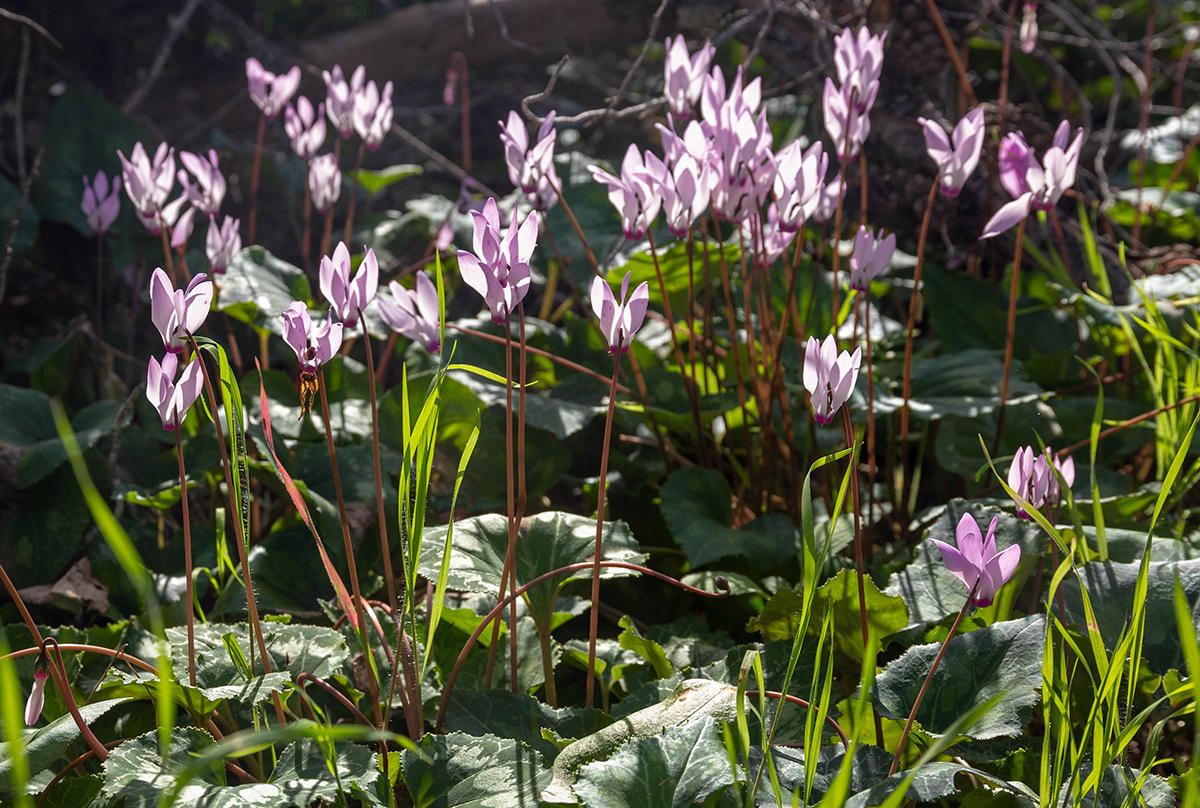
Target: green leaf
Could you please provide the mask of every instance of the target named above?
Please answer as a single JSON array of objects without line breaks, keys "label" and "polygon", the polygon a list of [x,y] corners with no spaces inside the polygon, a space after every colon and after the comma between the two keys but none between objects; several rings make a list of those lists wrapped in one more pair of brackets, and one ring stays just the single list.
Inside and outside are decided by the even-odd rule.
[{"label": "green leaf", "polygon": [[693,566],[701,566],[725,557],[740,555],[748,558],[759,568],[772,568],[797,557],[800,545],[799,533],[787,517],[780,514],[761,516],[740,529],[729,528],[732,517],[731,501],[732,491],[726,478],[717,471],[690,465],[673,472],[662,489],[660,508],[675,539],[686,552]]},{"label": "green leaf", "polygon": [[[833,642],[835,650],[849,660],[861,662],[863,653],[857,576],[855,570],[846,568],[817,590],[813,603],[813,616],[807,628],[807,636],[817,637],[826,611],[833,610]],[[761,614],[747,622],[747,629],[761,632],[767,640],[791,639],[799,628],[802,598],[786,587],[772,597]],[[863,576],[869,628],[882,639],[904,628],[908,622],[908,611],[901,597],[880,593],[870,576]]]},{"label": "green leaf", "polygon": [[219,277],[219,294],[213,308],[261,331],[282,335],[282,313],[295,299],[307,303],[311,294],[308,278],[302,270],[278,258],[262,247],[255,245],[244,249],[235,256],[225,274]]},{"label": "green leaf", "polygon": [[995,537],[998,549],[1002,550],[1014,544],[1020,544],[1022,559],[1037,557],[1045,552],[1045,534],[1031,521],[1021,519],[997,508],[955,499],[946,504],[944,511],[930,527],[925,539],[916,547],[914,559],[908,566],[892,575],[885,590],[886,594],[902,597],[909,613],[908,627],[940,621],[959,612],[969,593],[959,580],[948,571],[933,538],[955,546],[957,525],[965,512],[971,514],[984,532],[994,516],[999,516]]},{"label": "green leaf", "polygon": [[[1003,376],[1003,359],[997,351],[980,349],[967,349],[913,362],[911,395],[909,404],[911,417],[916,420],[933,421],[950,415],[971,418],[994,412],[998,408]],[[1044,394],[1042,388],[1028,379],[1019,365],[1010,369],[1008,406],[1034,401]],[[877,389],[875,403],[877,415],[898,411],[903,407],[903,398]]]},{"label": "green leaf", "polygon": [[[935,802],[960,791],[955,785],[956,775],[963,774],[964,785],[969,782],[965,775],[971,775],[993,789],[1000,789],[1005,793],[1012,794],[1019,808],[1031,808],[1038,804],[1036,795],[1021,782],[1008,782],[991,773],[949,762],[931,762],[922,767],[914,776],[904,796],[905,799],[921,803]],[[881,804],[896,794],[908,775],[900,772],[854,796],[846,802],[846,808],[862,808]],[[961,791],[971,793],[969,785]]]},{"label": "green leaf", "polygon": [[478,737],[492,735],[519,741],[540,752],[548,764],[558,755],[559,747],[546,739],[543,733],[548,732],[557,740],[573,740],[587,736],[612,723],[611,719],[595,708],[576,708],[554,709],[526,694],[514,694],[506,690],[467,691],[456,688],[453,692],[446,714],[445,727],[448,732],[459,732]]},{"label": "green leaf", "polygon": [[[560,567],[590,561],[594,549],[596,526],[595,520],[560,512],[545,512],[525,520],[518,534],[515,570],[518,587]],[[508,544],[508,518],[499,514],[486,514],[457,522],[454,528],[454,546],[447,581],[450,589],[497,595]],[[571,580],[591,580],[591,569],[583,569],[556,576],[529,590],[525,596],[536,620],[548,625],[559,589]],[[645,558],[631,532],[623,522],[605,522],[602,542],[602,559],[642,564]],[[427,528],[419,572],[430,580],[438,580],[447,527]],[[601,568],[601,578],[629,577],[633,572],[617,568]]]},{"label": "green leaf", "polygon": [[[226,786],[223,769],[215,765],[208,768],[184,787],[174,805],[213,808],[253,808],[257,806],[307,805],[320,800],[332,800],[338,793],[339,781],[344,788],[353,783],[366,791],[380,775],[371,750],[363,746],[343,742],[336,745],[336,779],[319,745],[314,740],[304,739],[291,744],[284,751],[268,782]],[[163,797],[177,787],[181,771],[191,763],[194,755],[213,745],[212,737],[195,727],[183,727],[174,734],[166,762],[161,759],[155,734],[148,733],[121,744],[109,756],[104,765],[104,796],[111,800],[124,800],[125,808],[158,808]]]},{"label": "green leaf", "polygon": [[[49,767],[65,752],[70,745],[82,736],[71,714],[66,714],[26,735],[24,739],[24,754],[28,762],[30,776],[35,776]],[[90,724],[113,708],[130,699],[120,698],[86,704],[78,708],[86,723]],[[0,791],[9,789],[13,762],[9,754],[8,744],[4,743],[0,748]],[[48,687],[53,688],[52,682]]]},{"label": "green leaf", "polygon": [[[50,410],[50,397],[41,391],[0,384],[0,442],[26,449],[18,461],[17,478],[20,488],[29,488],[56,470],[67,461],[67,453],[58,435]],[[121,403],[113,401],[97,401],[81,409],[72,420],[71,426],[82,451],[87,451],[112,432]]]},{"label": "green leaf", "polygon": [[[1149,774],[1128,766],[1112,765],[1105,770],[1097,792],[1084,795],[1079,804],[1088,808],[1121,808],[1128,805],[1144,806],[1144,808],[1171,808],[1179,804],[1168,782],[1161,777]],[[1080,783],[1091,771],[1092,767],[1085,762],[1081,767]],[[1067,785],[1064,786],[1062,795],[1066,795]],[[1144,776],[1144,781],[1137,787]]]},{"label": "green leaf", "polygon": [[[925,730],[936,737],[945,732],[959,717],[997,695],[1004,696],[999,704],[966,732],[971,738],[986,739],[1020,734],[1028,723],[1042,682],[1041,660],[1045,636],[1045,616],[1035,615],[1022,619],[998,623],[954,637],[950,642],[915,718]],[[910,647],[902,656],[888,664],[876,679],[876,703],[882,715],[898,720],[906,719],[941,644],[927,644]]]},{"label": "green leaf", "polygon": [[42,808],[78,808],[91,805],[92,801],[99,795],[103,785],[103,778],[99,775],[86,775],[81,777],[73,777],[67,778],[55,785],[41,804]]},{"label": "green leaf", "polygon": [[711,717],[668,728],[656,737],[636,739],[623,746],[607,760],[588,763],[579,770],[574,788],[584,805],[590,808],[682,808],[700,802],[734,782],[733,773],[716,722]]},{"label": "green leaf", "polygon": [[453,733],[441,736],[427,735],[419,743],[419,750],[427,759],[407,749],[403,755],[403,775],[415,808],[454,808],[472,806],[495,808],[524,808],[538,804],[537,796],[550,780],[550,772],[539,753],[519,741]]},{"label": "green leaf", "polygon": [[406,178],[423,174],[422,166],[411,164],[398,164],[379,170],[358,170],[357,175],[359,185],[370,194],[375,194],[395,183]]},{"label": "green leaf", "polygon": [[[658,252],[658,265],[668,294],[677,311],[684,311],[683,307],[691,280],[697,296],[703,292],[703,247],[699,242],[694,245],[694,260],[689,262],[687,241],[679,241],[664,250],[660,248]],[[662,306],[662,296],[653,258],[650,251],[634,253],[625,264],[611,268],[607,273],[606,281],[618,291],[627,272],[631,274],[630,289],[634,289],[642,282],[648,283],[650,300],[654,306]],[[740,251],[738,245],[731,243],[724,246],[725,258],[728,266],[737,265],[740,259]],[[716,269],[720,264],[720,252],[712,244],[708,259],[713,270],[710,275],[715,284],[719,275]],[[686,324],[686,319],[681,315],[676,324]]]},{"label": "green leaf", "polygon": [[[1184,661],[1183,652],[1176,626],[1173,601],[1174,583],[1177,575],[1182,586],[1194,624],[1200,623],[1200,560],[1172,562],[1150,562],[1148,566],[1144,639],[1141,651],[1141,659],[1151,671],[1161,674],[1172,668],[1180,669]],[[1081,572],[1105,647],[1111,652],[1121,634],[1128,628],[1141,563],[1125,564],[1109,561],[1088,563],[1082,566]],[[1078,579],[1069,575],[1061,585],[1068,618],[1082,628],[1086,625]]]},{"label": "green leaf", "polygon": [[[48,220],[70,224],[89,238],[92,232],[80,207],[82,191],[81,177],[85,174],[90,178],[101,168],[110,178],[120,175],[121,165],[115,151],[119,149],[128,157],[135,142],[141,141],[151,155],[158,145],[151,133],[100,96],[79,86],[70,86],[55,102],[41,138],[41,144],[45,149],[40,172],[33,185],[32,201],[42,217]],[[122,189],[122,208],[126,209],[119,228],[128,223],[139,231]]]},{"label": "green leaf", "polygon": [[643,637],[628,616],[624,615],[618,623],[623,630],[618,639],[622,648],[632,651],[648,662],[658,678],[666,678],[672,675],[673,667],[661,645],[654,641]]},{"label": "green leaf", "polygon": [[[854,749],[854,759],[851,770],[850,793],[858,793],[886,779],[892,756],[878,746],[860,745]],[[773,747],[771,753],[780,783],[783,788],[784,805],[791,804],[792,792],[798,793],[803,804],[805,755],[803,750],[786,747]],[[814,776],[810,803],[815,804],[823,798],[839,771],[845,758],[845,750],[839,745],[820,747]],[[756,804],[765,808],[777,806],[774,795],[765,790],[760,790],[756,797]],[[753,747],[750,752],[750,770],[755,770],[764,762],[760,747]]]}]

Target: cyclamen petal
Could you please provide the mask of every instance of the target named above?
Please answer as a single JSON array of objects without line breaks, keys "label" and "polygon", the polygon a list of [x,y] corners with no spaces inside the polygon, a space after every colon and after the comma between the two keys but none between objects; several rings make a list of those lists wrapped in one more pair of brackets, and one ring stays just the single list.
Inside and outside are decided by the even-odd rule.
[{"label": "cyclamen petal", "polygon": [[621,297],[618,302],[607,282],[602,277],[596,277],[593,281],[590,297],[593,310],[599,321],[599,326],[609,346],[610,353],[617,354],[627,352],[643,322],[648,306],[648,285],[645,281],[637,287],[631,296],[627,297],[631,274],[627,272],[622,284]]},{"label": "cyclamen petal", "polygon": [[861,361],[861,348],[851,354],[844,351],[838,354],[834,335],[830,335],[821,343],[810,337],[806,346],[803,379],[805,387],[809,393],[815,419],[819,424],[827,425],[831,423],[836,412],[850,398],[856,383]]},{"label": "cyclamen petal", "polygon": [[1000,517],[994,517],[989,525],[986,540],[982,540],[979,527],[972,514],[966,513],[961,518],[956,529],[957,548],[936,539],[931,539],[941,553],[948,570],[963,583],[971,594],[970,602],[973,606],[984,607],[991,605],[999,589],[1011,578],[1019,562],[1021,553],[1020,546],[1015,544],[998,553],[995,550],[995,534]]}]

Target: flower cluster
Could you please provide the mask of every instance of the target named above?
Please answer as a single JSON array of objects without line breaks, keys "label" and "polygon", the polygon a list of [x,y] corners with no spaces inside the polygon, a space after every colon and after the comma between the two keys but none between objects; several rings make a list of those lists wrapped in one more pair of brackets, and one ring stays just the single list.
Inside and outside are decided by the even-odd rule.
[{"label": "flower cluster", "polygon": [[999,158],[1001,183],[1014,199],[1000,208],[986,224],[981,239],[991,238],[1009,229],[1023,220],[1034,210],[1048,211],[1054,209],[1062,195],[1074,185],[1082,144],[1083,133],[1081,127],[1069,144],[1070,128],[1068,121],[1062,121],[1056,131],[1052,145],[1043,156],[1041,163],[1037,161],[1021,133],[1010,133],[1001,141]]},{"label": "flower cluster", "polygon": [[[1030,446],[1025,446],[1017,451],[1009,468],[1007,479],[1009,488],[1023,500],[1039,510],[1044,506],[1053,507],[1063,500],[1059,480],[1060,476],[1068,489],[1074,484],[1075,472],[1073,457],[1060,458],[1049,451],[1038,453]],[[1025,511],[1023,503],[1017,502],[1017,516],[1026,519],[1033,518]]]},{"label": "flower cluster", "polygon": [[874,36],[865,28],[860,28],[856,35],[845,29],[835,39],[834,59],[838,80],[836,84],[830,76],[826,78],[823,95],[823,107],[826,130],[834,144],[835,152],[843,165],[855,159],[870,131],[869,114],[877,95],[883,59],[883,48],[886,35]]},{"label": "flower cluster", "polygon": [[556,204],[561,185],[553,161],[557,135],[554,125],[555,112],[550,112],[539,127],[535,141],[531,143],[525,125],[515,111],[510,111],[506,122],[499,122],[509,177],[514,186],[520,188],[529,202],[535,210],[544,213]]},{"label": "flower cluster", "polygon": [[501,236],[498,206],[493,198],[488,198],[481,212],[472,211],[474,234],[473,242],[474,252],[458,250],[458,261],[463,280],[484,298],[495,324],[505,324],[528,291],[531,280],[529,263],[538,239],[539,215],[532,211],[518,227],[518,213],[514,207],[507,231]]},{"label": "flower cluster", "polygon": [[184,348],[204,323],[210,311],[214,290],[213,284],[203,273],[195,275],[186,289],[176,289],[161,268],[157,268],[152,275],[150,286],[151,318],[162,339],[166,351],[161,362],[151,356],[147,370],[146,397],[157,411],[164,429],[174,431],[178,429],[188,410],[199,396],[202,382],[202,370],[198,359],[188,362],[180,376],[176,378]]}]

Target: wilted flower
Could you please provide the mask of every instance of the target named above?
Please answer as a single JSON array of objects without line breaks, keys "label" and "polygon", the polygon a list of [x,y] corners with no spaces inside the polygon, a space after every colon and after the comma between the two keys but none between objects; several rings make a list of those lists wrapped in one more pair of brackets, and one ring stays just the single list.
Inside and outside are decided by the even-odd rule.
[{"label": "wilted flower", "polygon": [[308,182],[313,205],[318,212],[323,214],[330,210],[340,197],[341,175],[335,155],[331,153],[314,157],[310,163]]},{"label": "wilted flower", "polygon": [[327,88],[326,111],[330,121],[343,139],[350,137],[354,133],[353,111],[356,97],[363,86],[365,77],[365,68],[361,65],[354,71],[348,83],[345,78],[340,65],[335,65],[332,72],[323,71],[322,75]]},{"label": "wilted flower", "polygon": [[159,217],[175,182],[175,167],[174,150],[169,148],[165,142],[159,145],[152,162],[141,143],[137,141],[128,160],[119,149],[118,155],[122,163],[122,176],[126,193],[137,211],[141,222],[153,233],[157,234],[161,225]]},{"label": "wilted flower", "polygon": [[25,712],[25,722],[27,726],[33,726],[38,720],[44,705],[45,688],[49,677],[48,662],[44,649],[35,662],[34,683],[27,701]]},{"label": "wilted flower", "polygon": [[860,226],[855,236],[853,252],[850,258],[850,288],[860,291],[867,291],[872,280],[888,268],[894,254],[896,243],[895,233],[879,238],[873,230],[869,230],[864,226]]},{"label": "wilted flower", "polygon": [[482,212],[472,211],[474,231],[474,253],[459,249],[457,256],[463,280],[483,297],[496,324],[506,323],[517,305],[525,297],[531,282],[529,262],[538,239],[539,215],[532,211],[518,228],[517,212],[514,208],[508,229],[501,238],[499,226],[499,212],[494,198],[488,198]]},{"label": "wilted flower", "polygon": [[664,91],[672,114],[679,118],[685,118],[690,116],[702,93],[704,79],[716,50],[710,41],[706,41],[694,55],[689,55],[684,37],[680,35],[673,40],[668,37],[666,58],[664,66]]},{"label": "wilted flower", "polygon": [[233,258],[241,249],[242,244],[240,236],[240,220],[227,216],[218,228],[215,218],[210,221],[209,228],[206,239],[206,251],[210,264],[211,271],[215,274],[223,274],[231,263]]},{"label": "wilted flower", "polygon": [[625,238],[632,240],[642,238],[657,216],[663,200],[650,181],[649,176],[660,176],[666,167],[659,158],[648,152],[644,156],[634,144],[630,144],[623,159],[620,177],[616,177],[595,166],[590,166],[589,170],[596,181],[608,186],[608,198],[620,215]]},{"label": "wilted flower", "polygon": [[852,97],[858,112],[866,112],[873,102],[882,68],[885,34],[878,36],[871,35],[868,29],[863,26],[854,35],[846,28],[835,38],[834,59],[839,82],[848,99]]},{"label": "wilted flower", "polygon": [[295,107],[290,104],[286,107],[284,128],[295,154],[302,159],[308,160],[316,156],[325,141],[326,129],[324,106],[322,101],[315,110],[307,97],[301,96],[297,100]]},{"label": "wilted flower", "polygon": [[107,175],[102,171],[98,171],[91,182],[87,176],[82,177],[84,187],[81,208],[94,235],[100,236],[107,232],[117,217],[119,210],[119,194],[121,186],[121,178],[113,177],[111,187]]},{"label": "wilted flower", "polygon": [[822,180],[827,171],[828,157],[819,141],[813,144],[806,150],[802,150],[799,140],[790,143],[774,156],[775,167],[774,192],[779,211],[778,218],[780,229],[795,231],[815,214],[821,202]]},{"label": "wilted flower", "polygon": [[214,217],[218,213],[227,188],[226,182],[219,169],[219,159],[216,150],[210,150],[207,157],[184,151],[180,153],[180,160],[197,181],[194,186],[189,184],[185,175],[181,172],[179,177],[189,201],[207,216]]},{"label": "wilted flower", "polygon": [[[1026,446],[1016,451],[1009,469],[1007,479],[1008,485],[1015,493],[1036,509],[1040,509],[1045,502],[1053,475],[1046,454],[1037,454],[1031,446]],[[1020,518],[1031,519],[1021,503],[1017,503],[1017,514]]]},{"label": "wilted flower", "polygon": [[522,190],[538,211],[545,212],[557,201],[556,188],[562,188],[553,161],[557,135],[554,125],[555,112],[551,111],[539,127],[536,140],[531,146],[525,125],[516,111],[510,111],[506,122],[499,122],[501,129],[500,137],[505,149],[505,155],[510,181]]},{"label": "wilted flower", "polygon": [[352,329],[356,326],[359,315],[376,296],[378,285],[378,263],[372,248],[367,250],[355,276],[351,279],[351,257],[344,242],[339,242],[335,249],[332,258],[323,255],[319,268],[319,283],[322,294],[329,302],[346,328]]},{"label": "wilted flower", "polygon": [[151,315],[153,323],[162,337],[166,350],[171,353],[181,353],[186,342],[203,324],[210,310],[213,296],[213,285],[202,272],[193,277],[186,290],[176,290],[162,268],[156,268],[150,282]]},{"label": "wilted flower", "polygon": [[1019,34],[1020,49],[1026,54],[1032,53],[1036,46],[1038,36],[1037,5],[1034,0],[1027,0],[1023,5],[1023,16]]},{"label": "wilted flower", "polygon": [[252,57],[246,60],[246,72],[250,97],[268,119],[274,119],[287,104],[298,88],[301,78],[300,66],[294,66],[285,74],[276,75],[264,69],[260,62]]},{"label": "wilted flower", "polygon": [[977,166],[984,138],[984,117],[982,108],[976,107],[961,119],[953,131],[953,145],[940,125],[933,121],[923,118],[918,119],[922,125],[928,154],[937,163],[941,179],[941,193],[948,197],[957,197]]},{"label": "wilted flower", "polygon": [[995,542],[995,532],[999,517],[993,517],[987,532],[986,539],[982,537],[978,524],[972,515],[964,513],[957,526],[956,533],[957,548],[936,539],[931,539],[939,549],[948,570],[964,584],[972,594],[970,603],[974,606],[986,607],[991,605],[998,591],[1012,576],[1020,560],[1021,551],[1019,545],[1015,544],[998,553]]},{"label": "wilted flower", "polygon": [[317,373],[321,366],[331,359],[342,345],[343,325],[334,320],[332,309],[322,326],[314,330],[307,306],[302,301],[294,301],[283,313],[283,338],[296,354],[301,367],[301,417],[308,412],[317,391]]},{"label": "wilted flower", "polygon": [[824,85],[823,104],[825,127],[835,146],[835,151],[841,163],[845,164],[850,162],[855,158],[870,132],[869,112],[878,91],[878,82],[871,83],[866,90],[865,104],[859,103],[856,95],[855,103],[851,103],[850,94],[846,88],[839,89],[828,76]]},{"label": "wilted flower", "polygon": [[393,121],[394,113],[392,102],[393,85],[390,81],[386,83],[381,94],[373,80],[366,83],[365,87],[355,95],[352,114],[354,127],[368,149],[375,150],[379,148]]},{"label": "wilted flower", "polygon": [[1020,133],[1010,133],[1001,144],[1000,155],[1001,181],[1005,188],[1017,198],[1001,207],[986,224],[981,239],[990,238],[1009,229],[1027,217],[1032,210],[1052,210],[1066,190],[1074,185],[1082,144],[1082,128],[1078,129],[1075,138],[1068,144],[1070,129],[1068,122],[1064,120],[1057,129],[1052,146],[1046,152],[1039,166]]},{"label": "wilted flower", "polygon": [[853,354],[843,351],[838,355],[835,337],[830,334],[821,344],[813,337],[809,337],[806,346],[803,373],[803,383],[809,393],[816,421],[824,426],[830,424],[837,410],[848,401],[856,383],[861,361],[861,348],[856,348]]},{"label": "wilted flower", "polygon": [[381,294],[378,299],[379,311],[386,324],[395,331],[408,338],[420,343],[431,353],[439,352],[441,347],[439,302],[436,287],[424,272],[417,272],[414,289],[409,290],[394,280],[389,284],[392,300]]},{"label": "wilted flower", "polygon": [[203,380],[199,362],[193,361],[188,363],[178,381],[174,381],[180,357],[175,353],[169,352],[164,355],[161,365],[152,355],[148,363],[146,397],[158,412],[163,428],[169,431],[176,431],[184,419],[189,409],[199,396]]},{"label": "wilted flower", "polygon": [[626,353],[644,320],[649,300],[648,283],[642,282],[630,296],[628,289],[632,273],[627,272],[622,284],[620,300],[616,299],[606,279],[598,276],[594,278],[590,295],[592,308],[599,321],[600,329],[609,346],[610,354]]}]

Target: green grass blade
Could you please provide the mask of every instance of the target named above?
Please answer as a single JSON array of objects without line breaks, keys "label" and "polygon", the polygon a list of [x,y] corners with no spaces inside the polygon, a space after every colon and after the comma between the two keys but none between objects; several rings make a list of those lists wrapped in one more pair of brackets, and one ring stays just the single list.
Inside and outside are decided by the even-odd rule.
[{"label": "green grass blade", "polygon": [[26,784],[29,778],[29,761],[25,754],[23,729],[25,725],[22,706],[23,700],[15,665],[12,659],[8,657],[10,651],[5,633],[0,630],[0,717],[3,721],[3,730],[7,745],[6,754],[11,762],[9,770],[9,784],[16,808],[33,808],[33,801],[26,792]]}]

